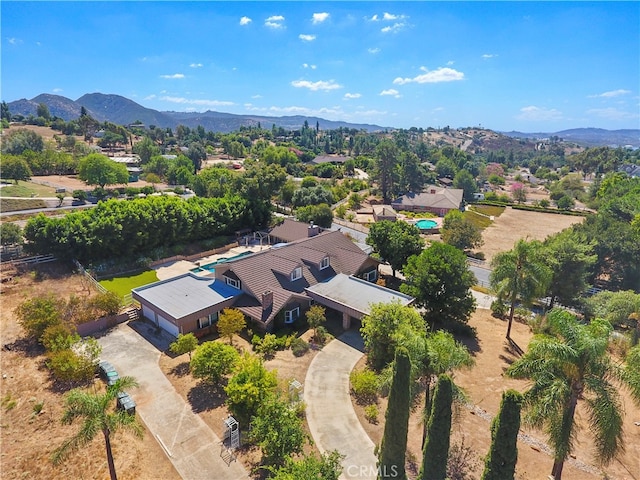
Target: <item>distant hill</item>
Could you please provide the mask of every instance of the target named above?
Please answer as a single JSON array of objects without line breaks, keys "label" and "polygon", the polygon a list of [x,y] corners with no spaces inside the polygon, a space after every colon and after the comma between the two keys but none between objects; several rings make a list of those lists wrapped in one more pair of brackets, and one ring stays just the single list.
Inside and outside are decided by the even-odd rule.
[{"label": "distant hill", "polygon": [[640,148],[640,129],[632,129],[610,130],[595,128],[578,128],[560,131],[552,133],[526,133],[513,131],[511,132],[501,132],[505,135],[516,138],[541,139],[549,138],[555,136],[565,141],[572,142],[586,146],[631,146],[635,148]]},{"label": "distant hill", "polygon": [[[180,124],[193,128],[200,125],[208,131],[227,133],[238,130],[242,126],[255,126],[259,124],[264,128],[269,128],[273,125],[291,130],[299,129],[306,120],[313,129],[318,124],[322,130],[335,129],[340,127],[371,132],[388,130],[394,128],[375,125],[326,120],[318,117],[290,116],[277,117],[253,115],[240,115],[214,111],[192,112],[159,111],[145,107],[120,95],[96,93],[83,95],[75,101],[59,95],[42,94],[30,100],[22,99],[8,103],[11,114],[20,114],[24,116],[36,115],[38,104],[43,103],[47,105],[51,114],[67,121],[77,119],[80,114],[80,109],[84,106],[90,115],[102,122],[107,121],[117,124],[126,125],[139,121],[148,126],[154,125],[163,128],[175,128]],[[530,147],[508,139],[545,139],[557,136],[567,142],[585,146],[630,146],[640,149],[640,129],[614,130],[607,130],[595,128],[579,128],[555,132],[542,133],[504,132],[490,136],[487,130],[478,133],[483,139],[477,139],[468,148],[473,151],[477,147],[490,150],[509,149],[517,150]],[[470,139],[468,132],[452,131],[441,139],[446,143],[462,146]]]}]

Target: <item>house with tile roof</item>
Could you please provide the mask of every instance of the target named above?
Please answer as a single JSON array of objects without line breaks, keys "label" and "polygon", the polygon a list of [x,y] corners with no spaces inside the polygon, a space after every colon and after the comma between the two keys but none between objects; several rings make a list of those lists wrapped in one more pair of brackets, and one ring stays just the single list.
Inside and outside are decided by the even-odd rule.
[{"label": "house with tile roof", "polygon": [[314,301],[342,313],[344,328],[349,328],[352,318],[359,319],[368,312],[366,305],[388,299],[410,305],[414,298],[374,284],[378,277],[378,261],[365,253],[340,231],[325,231],[312,236],[216,265],[213,277],[201,277],[189,274],[134,289],[131,296],[141,304],[143,316],[173,334],[192,332],[208,334],[222,308],[234,307],[243,312],[254,329],[269,331],[296,322]]},{"label": "house with tile roof", "polygon": [[441,216],[445,216],[449,211],[462,209],[463,203],[463,189],[447,188],[429,185],[421,193],[408,193],[392,201],[391,205],[396,211],[429,212]]}]

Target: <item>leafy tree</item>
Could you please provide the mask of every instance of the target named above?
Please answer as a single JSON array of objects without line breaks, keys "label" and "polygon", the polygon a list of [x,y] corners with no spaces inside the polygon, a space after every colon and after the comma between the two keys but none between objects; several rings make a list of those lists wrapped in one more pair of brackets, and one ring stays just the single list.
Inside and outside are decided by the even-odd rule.
[{"label": "leafy tree", "polygon": [[397,182],[397,169],[399,152],[397,147],[393,141],[386,139],[380,141],[376,149],[376,158],[374,175],[382,194],[383,203],[390,204],[392,197],[395,193],[395,186]]},{"label": "leafy tree", "polygon": [[22,129],[11,130],[8,132],[4,132],[2,142],[2,154],[21,155],[29,150],[35,152],[42,152],[44,148],[44,141],[42,136],[32,130]]},{"label": "leafy tree", "polygon": [[12,121],[11,120],[11,115],[10,110],[7,103],[3,100],[0,105],[0,119],[5,120],[8,122]]},{"label": "leafy tree", "polygon": [[138,142],[133,146],[132,151],[140,157],[140,161],[143,165],[148,163],[152,158],[156,156],[160,156],[161,151],[157,144],[150,138],[146,136],[139,142]]},{"label": "leafy tree", "polygon": [[463,189],[463,199],[468,202],[473,200],[473,194],[478,190],[476,181],[471,173],[464,169],[460,169],[455,175],[453,179],[453,187],[459,189]]},{"label": "leafy tree", "polygon": [[634,315],[640,314],[640,294],[630,290],[616,292],[606,291],[600,292],[587,299],[585,303],[585,313],[588,317],[602,318],[608,321],[615,326],[625,326],[630,323],[636,323],[633,321],[630,322]]},{"label": "leafy tree", "polygon": [[52,295],[42,297],[36,297],[28,299],[23,302],[17,307],[15,312],[19,322],[26,332],[28,336],[40,341],[43,334],[48,327],[62,323],[62,316],[61,312],[64,307],[64,301]]},{"label": "leafy tree", "polygon": [[111,185],[121,183],[127,183],[129,176],[128,172],[124,164],[118,163],[101,154],[93,153],[81,159],[78,165],[78,177],[90,185],[97,185],[103,188],[107,185]]},{"label": "leafy tree", "polygon": [[410,382],[411,364],[408,351],[401,347],[396,350],[393,372],[393,379],[388,400],[388,406],[386,411],[384,432],[379,452],[378,473],[378,479],[391,478],[406,479],[405,464],[405,459],[407,444],[409,414],[411,405]]},{"label": "leafy tree", "polygon": [[211,341],[203,343],[196,348],[190,361],[190,366],[192,374],[195,378],[202,378],[211,382],[216,383],[220,381],[223,376],[230,373],[239,360],[239,355],[234,347],[219,342]]},{"label": "leafy tree", "polygon": [[572,209],[575,205],[575,201],[570,196],[566,195],[563,195],[555,201],[558,208],[559,209],[564,210],[568,210]]},{"label": "leafy tree", "polygon": [[400,288],[402,292],[416,298],[416,305],[425,308],[424,318],[429,322],[461,322],[466,323],[471,314],[475,309],[475,301],[469,289],[476,283],[475,275],[469,270],[464,253],[460,250],[450,245],[438,242],[434,242],[430,247],[426,249],[419,255],[411,257],[404,269],[406,281]]},{"label": "leafy tree", "polygon": [[286,458],[284,465],[277,467],[266,467],[272,473],[270,480],[292,480],[309,479],[338,480],[342,472],[343,468],[340,461],[345,457],[336,450],[321,454],[319,458],[315,454],[305,456],[297,461],[290,457]]},{"label": "leafy tree", "polygon": [[305,443],[309,439],[303,427],[303,421],[297,414],[296,410],[289,405],[290,404],[274,395],[269,395],[258,407],[257,414],[251,422],[250,438],[260,446],[263,452],[266,463],[270,465],[282,465],[286,459],[292,455],[301,453]]},{"label": "leafy tree", "polygon": [[380,370],[394,359],[396,347],[408,337],[424,338],[426,331],[424,320],[416,310],[409,306],[404,306],[397,302],[392,303],[380,303],[371,305],[370,314],[363,317],[361,331],[364,340],[368,362],[374,369]]},{"label": "leafy tree", "polygon": [[453,390],[451,378],[446,375],[440,375],[438,380],[435,391],[432,410],[429,420],[427,438],[423,450],[423,462],[418,476],[419,480],[445,480],[448,454],[449,450],[453,394]]},{"label": "leafy tree", "polygon": [[506,338],[509,339],[515,310],[518,300],[526,305],[546,292],[552,273],[545,261],[541,242],[533,240],[528,242],[520,238],[513,249],[496,255],[491,262],[492,271],[490,275],[491,288],[496,292],[499,299],[504,302],[506,299],[510,304],[509,317]]},{"label": "leafy tree", "polygon": [[568,229],[547,238],[544,243],[546,261],[552,272],[548,292],[551,299],[550,305],[552,309],[556,299],[565,305],[572,305],[579,296],[584,293],[587,287],[587,277],[591,268],[595,264],[597,257],[594,253],[594,245],[586,240],[584,236],[572,230]]},{"label": "leafy tree", "polygon": [[114,385],[107,387],[106,393],[96,394],[77,389],[71,390],[65,399],[65,409],[62,419],[62,423],[68,425],[73,423],[78,418],[83,420],[82,426],[76,435],[66,441],[53,452],[52,459],[55,465],[65,460],[71,452],[88,445],[100,431],[104,437],[110,476],[111,480],[117,480],[115,466],[110,441],[111,435],[116,433],[120,430],[127,430],[141,438],[145,429],[137,420],[135,415],[131,415],[121,410],[111,411],[119,392],[130,388],[137,387],[137,382],[131,377],[121,377]]},{"label": "leafy tree", "polygon": [[269,371],[265,368],[261,359],[252,355],[245,353],[236,364],[233,376],[230,379],[225,389],[227,396],[227,405],[229,409],[238,420],[244,422],[248,422],[251,418],[257,414],[258,409],[267,398],[274,393],[277,386],[277,375],[275,371]]},{"label": "leafy tree", "polygon": [[526,190],[523,184],[519,182],[512,183],[511,190],[512,196],[515,201],[519,203],[523,203],[526,202]]},{"label": "leafy tree", "polygon": [[485,460],[485,467],[482,476],[482,480],[513,480],[515,475],[515,469],[517,461],[517,438],[520,426],[520,416],[523,397],[520,393],[514,390],[509,390],[503,393],[499,412],[494,418],[491,425],[491,444],[489,452]]},{"label": "leafy tree", "polygon": [[118,314],[121,307],[122,300],[116,292],[109,292],[100,293],[90,298],[87,304],[88,307],[94,309],[96,316],[109,316]]},{"label": "leafy tree", "polygon": [[400,170],[398,190],[401,192],[420,192],[425,182],[425,176],[421,167],[419,158],[415,153],[407,152],[403,152],[400,159]]},{"label": "leafy tree", "polygon": [[409,258],[420,253],[424,246],[424,242],[420,236],[420,232],[418,228],[405,222],[393,222],[386,220],[371,224],[366,241],[380,257],[384,261],[388,262],[392,269],[394,278],[397,270],[403,270]]},{"label": "leafy tree", "polygon": [[3,222],[0,226],[0,243],[4,246],[19,244],[23,243],[23,239],[22,230],[19,225],[15,223],[7,222]]},{"label": "leafy tree", "polygon": [[306,223],[313,223],[323,228],[330,228],[333,221],[333,213],[329,205],[325,203],[321,203],[317,205],[310,205],[297,208],[295,211],[298,221]]},{"label": "leafy tree", "polygon": [[183,355],[184,353],[188,353],[190,363],[192,360],[192,352],[197,348],[199,343],[197,337],[192,333],[185,334],[178,334],[176,340],[170,344],[170,351],[176,355]]},{"label": "leafy tree", "polygon": [[333,193],[322,185],[317,185],[313,187],[304,187],[294,192],[292,198],[292,202],[295,207],[299,207],[311,205],[326,204],[332,204],[334,200]]},{"label": "leafy tree", "polygon": [[98,359],[89,357],[78,352],[73,348],[68,348],[49,352],[48,355],[47,366],[50,368],[54,376],[59,380],[68,382],[81,381],[87,381],[93,378],[95,374]]},{"label": "leafy tree", "polygon": [[32,172],[28,164],[22,157],[14,155],[2,155],[0,158],[0,173],[3,179],[11,179],[17,184],[20,180],[27,181],[31,178]]},{"label": "leafy tree", "polygon": [[474,223],[467,219],[463,213],[458,210],[451,210],[445,215],[441,232],[441,237],[442,241],[459,249],[465,251],[480,247],[483,243],[481,230]]},{"label": "leafy tree", "polygon": [[217,325],[218,331],[221,336],[228,337],[230,346],[233,344],[233,336],[242,331],[246,326],[246,322],[244,314],[239,309],[225,308],[219,316]]},{"label": "leafy tree", "polygon": [[587,408],[589,430],[594,439],[597,459],[604,464],[609,463],[623,446],[623,413],[618,384],[613,382],[613,378],[619,378],[629,386],[635,401],[640,404],[640,384],[635,384],[633,378],[624,375],[623,370],[612,360],[607,350],[612,328],[610,323],[598,318],[587,324],[582,324],[569,312],[553,308],[546,317],[550,334],[538,334],[531,340],[527,353],[510,366],[506,373],[513,378],[529,379],[532,385],[524,394],[525,421],[535,427],[543,427],[549,436],[549,443],[554,451],[554,464],[550,475],[556,480],[561,480],[564,463],[572,451],[577,432],[577,427],[574,418],[578,401],[582,400]]},{"label": "leafy tree", "polygon": [[314,330],[313,338],[317,341],[317,333],[316,329],[322,325],[326,322],[326,309],[321,306],[316,304],[311,306],[307,311],[305,315],[308,324],[310,328]]}]

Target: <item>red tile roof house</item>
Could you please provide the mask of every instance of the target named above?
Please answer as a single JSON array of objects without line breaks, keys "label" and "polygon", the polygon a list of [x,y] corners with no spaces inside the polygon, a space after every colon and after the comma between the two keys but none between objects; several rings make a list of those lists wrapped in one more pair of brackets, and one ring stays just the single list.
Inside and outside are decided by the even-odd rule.
[{"label": "red tile roof house", "polygon": [[220,311],[229,307],[237,308],[248,317],[250,327],[261,331],[272,331],[287,324],[295,323],[314,302],[336,310],[343,314],[343,328],[350,328],[352,318],[360,319],[370,312],[370,304],[395,301],[409,306],[414,298],[372,283],[377,279],[379,262],[366,254],[340,231],[326,231],[316,235],[217,265],[214,278],[198,276],[191,273],[134,289],[131,296],[141,304],[143,316],[173,334],[193,332],[198,336],[210,333]]},{"label": "red tile roof house", "polygon": [[463,189],[445,188],[431,185],[426,187],[424,191],[420,193],[408,193],[391,202],[391,206],[397,211],[428,212],[441,216],[445,216],[450,211],[462,208],[463,202]]}]

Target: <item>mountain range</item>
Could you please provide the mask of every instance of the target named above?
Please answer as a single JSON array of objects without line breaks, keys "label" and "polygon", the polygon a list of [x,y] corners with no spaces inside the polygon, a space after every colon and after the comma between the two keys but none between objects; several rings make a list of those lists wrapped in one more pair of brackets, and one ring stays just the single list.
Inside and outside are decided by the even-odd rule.
[{"label": "mountain range", "polygon": [[[242,126],[259,126],[270,129],[272,125],[289,130],[298,130],[306,120],[311,127],[315,127],[316,122],[323,131],[342,127],[373,132],[386,130],[394,128],[376,125],[327,120],[319,117],[293,116],[276,117],[272,116],[242,115],[212,111],[196,112],[159,111],[145,107],[125,97],[113,94],[91,93],[74,100],[59,95],[41,94],[31,99],[20,99],[7,104],[12,115],[35,116],[39,104],[46,104],[51,114],[67,121],[79,118],[82,106],[94,118],[101,122],[106,121],[121,125],[127,125],[138,121],[147,126],[153,125],[163,128],[174,128],[181,124],[190,128],[201,126],[209,131],[226,133],[238,130]],[[640,129],[607,130],[596,128],[578,128],[549,133],[499,132],[509,137],[539,139],[558,137],[566,141],[586,146],[630,146],[640,149]]]}]

